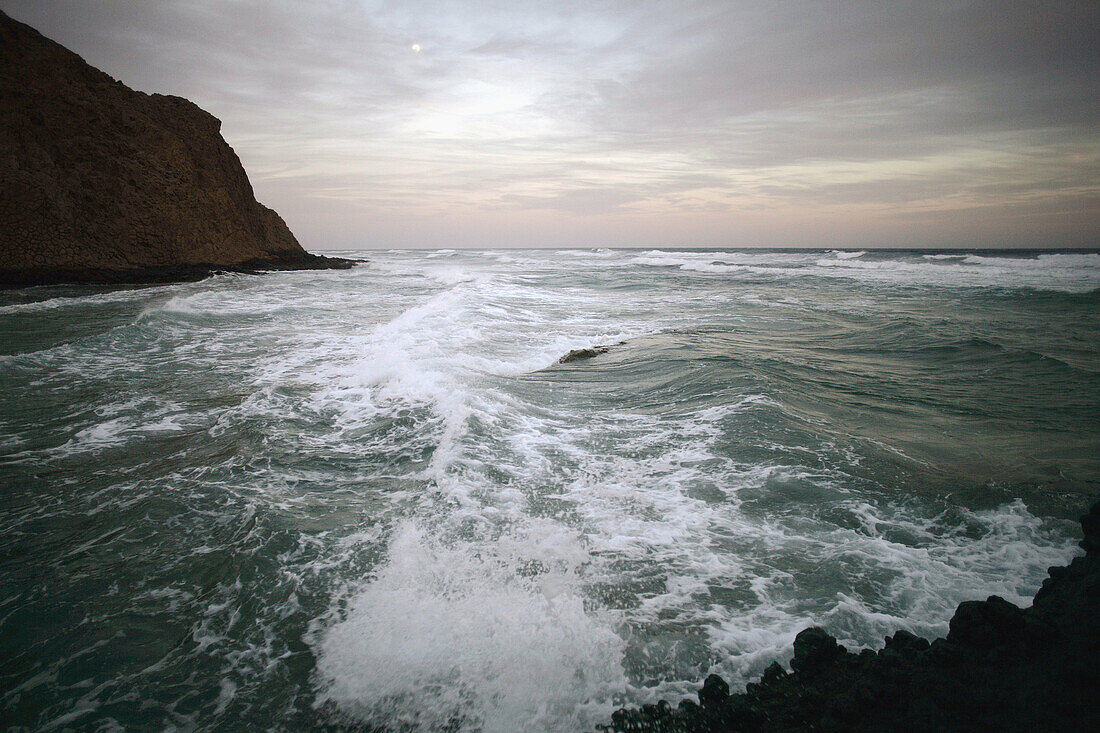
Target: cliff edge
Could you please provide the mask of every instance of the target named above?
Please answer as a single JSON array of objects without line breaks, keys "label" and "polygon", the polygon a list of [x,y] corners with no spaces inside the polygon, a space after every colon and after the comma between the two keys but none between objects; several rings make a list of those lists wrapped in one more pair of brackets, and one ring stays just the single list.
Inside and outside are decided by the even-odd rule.
[{"label": "cliff edge", "polygon": [[929,642],[902,630],[887,638],[883,650],[852,653],[821,629],[813,626],[796,636],[790,673],[775,662],[741,694],[730,695],[728,684],[715,674],[706,679],[696,701],[684,699],[675,709],[666,702],[617,711],[604,731],[653,731],[685,733],[748,731],[1095,731],[1100,728],[1100,505],[1096,503],[1082,519],[1084,556],[1076,557],[1068,566],[1051,568],[1031,607],[1024,610],[997,596],[960,604],[950,622],[948,637]]},{"label": "cliff edge", "polygon": [[137,92],[84,62],[79,56],[0,12],[0,287],[60,282],[131,281],[193,279],[214,270],[305,269],[352,266],[353,262],[307,254],[277,213],[258,203],[238,157],[220,135],[220,121],[184,98]]}]

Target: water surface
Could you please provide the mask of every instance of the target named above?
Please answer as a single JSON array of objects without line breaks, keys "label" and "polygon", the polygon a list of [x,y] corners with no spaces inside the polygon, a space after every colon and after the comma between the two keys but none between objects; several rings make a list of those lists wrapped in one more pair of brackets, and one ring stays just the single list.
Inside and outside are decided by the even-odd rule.
[{"label": "water surface", "polygon": [[[0,711],[7,725],[39,729],[305,728],[350,721],[388,730],[578,730],[606,720],[614,707],[688,695],[713,671],[741,686],[774,660],[786,661],[796,632],[818,623],[851,647],[877,647],[895,629],[940,636],[958,601],[996,594],[1026,606],[1046,572],[1076,554],[1076,518],[1100,487],[1100,254],[580,250],[454,252],[358,252],[370,262],[351,271],[226,275],[195,283],[114,290],[52,286],[0,293]],[[570,348],[614,346],[592,360],[556,364]]]}]

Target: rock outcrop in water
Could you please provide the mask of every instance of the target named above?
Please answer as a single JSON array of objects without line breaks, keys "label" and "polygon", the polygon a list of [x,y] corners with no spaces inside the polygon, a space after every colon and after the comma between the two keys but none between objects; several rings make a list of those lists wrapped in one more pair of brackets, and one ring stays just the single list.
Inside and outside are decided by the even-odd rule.
[{"label": "rock outcrop in water", "polygon": [[950,622],[948,637],[929,642],[902,630],[887,638],[884,650],[851,653],[820,628],[808,628],[796,636],[791,673],[775,663],[742,694],[730,695],[728,685],[715,674],[706,679],[696,701],[686,699],[675,709],[665,702],[616,712],[608,731],[704,732],[708,731],[1100,731],[1100,506],[1098,502],[1082,520],[1086,556],[1075,558],[1069,566],[1052,568],[1030,608],[1022,609],[998,597],[961,603]]},{"label": "rock outcrop in water", "polygon": [[308,254],[276,213],[258,203],[238,157],[220,135],[220,121],[184,98],[137,92],[85,63],[79,56],[0,12],[0,285],[11,286],[56,282],[173,280],[198,278],[213,270],[310,269],[351,266],[353,262]]},{"label": "rock outcrop in water", "polygon": [[609,351],[609,347],[603,346],[599,346],[590,348],[574,349],[569,351],[558,360],[558,363],[563,364],[591,358]]},{"label": "rock outcrop in water", "polygon": [[576,361],[589,359],[599,355],[607,353],[613,346],[620,346],[625,345],[626,341],[621,341],[613,345],[600,345],[584,348],[571,350],[557,360],[559,364],[564,364]]}]

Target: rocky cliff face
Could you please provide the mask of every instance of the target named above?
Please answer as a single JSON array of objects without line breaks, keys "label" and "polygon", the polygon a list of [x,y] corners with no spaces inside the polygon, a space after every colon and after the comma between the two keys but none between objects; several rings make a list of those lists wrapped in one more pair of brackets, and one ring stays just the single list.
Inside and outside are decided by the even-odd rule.
[{"label": "rocky cliff face", "polygon": [[258,203],[238,157],[220,135],[220,121],[184,98],[136,92],[85,63],[80,57],[0,12],[0,284],[13,285],[68,281],[172,279],[199,275],[212,269],[296,269],[351,265],[346,261],[306,254],[278,214]]}]

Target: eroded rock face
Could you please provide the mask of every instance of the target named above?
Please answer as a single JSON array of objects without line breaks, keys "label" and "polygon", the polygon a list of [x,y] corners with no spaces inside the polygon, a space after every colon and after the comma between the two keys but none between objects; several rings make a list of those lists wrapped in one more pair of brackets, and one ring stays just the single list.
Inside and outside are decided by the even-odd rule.
[{"label": "eroded rock face", "polygon": [[332,266],[344,262],[306,254],[278,214],[258,203],[238,157],[220,135],[220,121],[184,98],[136,92],[85,63],[80,57],[0,12],[0,283],[8,285],[103,279],[151,279],[214,268],[306,268]]}]

